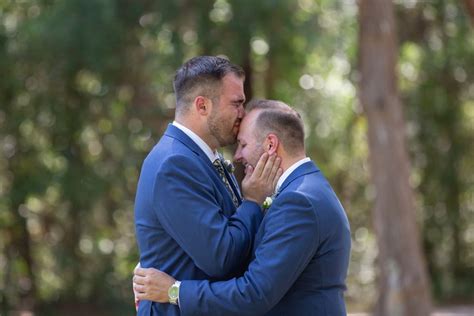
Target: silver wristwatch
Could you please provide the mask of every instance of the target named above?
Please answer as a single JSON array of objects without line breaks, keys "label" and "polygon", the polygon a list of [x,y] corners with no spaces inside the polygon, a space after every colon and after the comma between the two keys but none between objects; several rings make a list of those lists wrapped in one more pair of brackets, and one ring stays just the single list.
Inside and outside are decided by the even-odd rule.
[{"label": "silver wristwatch", "polygon": [[175,283],[168,289],[168,293],[169,303],[171,304],[178,305],[179,293],[180,286],[181,282],[179,281],[175,281]]}]

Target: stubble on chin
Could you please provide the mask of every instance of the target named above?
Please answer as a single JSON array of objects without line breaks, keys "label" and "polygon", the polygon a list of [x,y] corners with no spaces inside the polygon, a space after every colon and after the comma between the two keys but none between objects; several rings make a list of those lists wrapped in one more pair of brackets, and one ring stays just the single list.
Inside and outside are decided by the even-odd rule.
[{"label": "stubble on chin", "polygon": [[212,133],[219,144],[219,147],[223,147],[236,144],[237,140],[237,134],[231,133],[230,133],[223,135],[222,130],[211,130],[211,134]]},{"label": "stubble on chin", "polygon": [[236,135],[233,135],[227,139],[224,141],[222,141],[226,144],[222,144],[221,147],[232,145],[236,144],[237,140],[237,139]]},{"label": "stubble on chin", "polygon": [[231,130],[230,130],[224,135],[223,136],[224,133],[221,129],[220,133],[221,132],[219,136],[221,136],[219,140],[221,143],[221,147],[232,145],[236,144],[239,130],[238,128],[236,129],[234,125]]}]

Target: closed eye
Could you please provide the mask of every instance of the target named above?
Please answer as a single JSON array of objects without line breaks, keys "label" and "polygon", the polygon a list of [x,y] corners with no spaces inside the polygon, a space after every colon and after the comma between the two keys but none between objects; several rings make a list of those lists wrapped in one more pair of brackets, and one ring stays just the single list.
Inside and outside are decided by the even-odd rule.
[{"label": "closed eye", "polygon": [[245,99],[240,99],[232,101],[233,105],[237,107],[242,106],[243,106],[243,105],[245,101]]},{"label": "closed eye", "polygon": [[238,149],[241,149],[245,147],[246,145],[247,144],[243,143],[239,140],[237,140]]}]

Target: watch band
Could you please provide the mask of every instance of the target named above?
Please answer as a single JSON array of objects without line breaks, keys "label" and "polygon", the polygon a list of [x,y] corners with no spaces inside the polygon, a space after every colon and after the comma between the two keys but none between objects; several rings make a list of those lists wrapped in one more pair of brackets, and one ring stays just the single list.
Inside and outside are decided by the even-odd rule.
[{"label": "watch band", "polygon": [[178,305],[179,297],[179,291],[181,282],[179,281],[175,281],[175,283],[168,289],[168,293],[169,303],[174,305]]}]

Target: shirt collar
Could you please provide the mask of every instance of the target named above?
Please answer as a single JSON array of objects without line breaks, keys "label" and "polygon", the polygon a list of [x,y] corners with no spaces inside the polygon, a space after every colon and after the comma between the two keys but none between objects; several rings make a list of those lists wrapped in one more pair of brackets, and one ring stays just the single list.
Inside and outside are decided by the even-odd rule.
[{"label": "shirt collar", "polygon": [[182,131],[195,142],[198,146],[206,155],[210,160],[212,162],[214,162],[214,160],[219,158],[218,152],[216,151],[212,151],[208,144],[205,143],[198,135],[188,128],[181,124],[175,121],[173,121],[172,125],[173,125]]},{"label": "shirt collar", "polygon": [[290,175],[293,171],[295,171],[298,167],[307,162],[311,161],[312,160],[308,157],[306,157],[298,161],[289,167],[282,175],[279,179],[276,186],[275,191],[275,193],[277,193],[284,182]]}]

